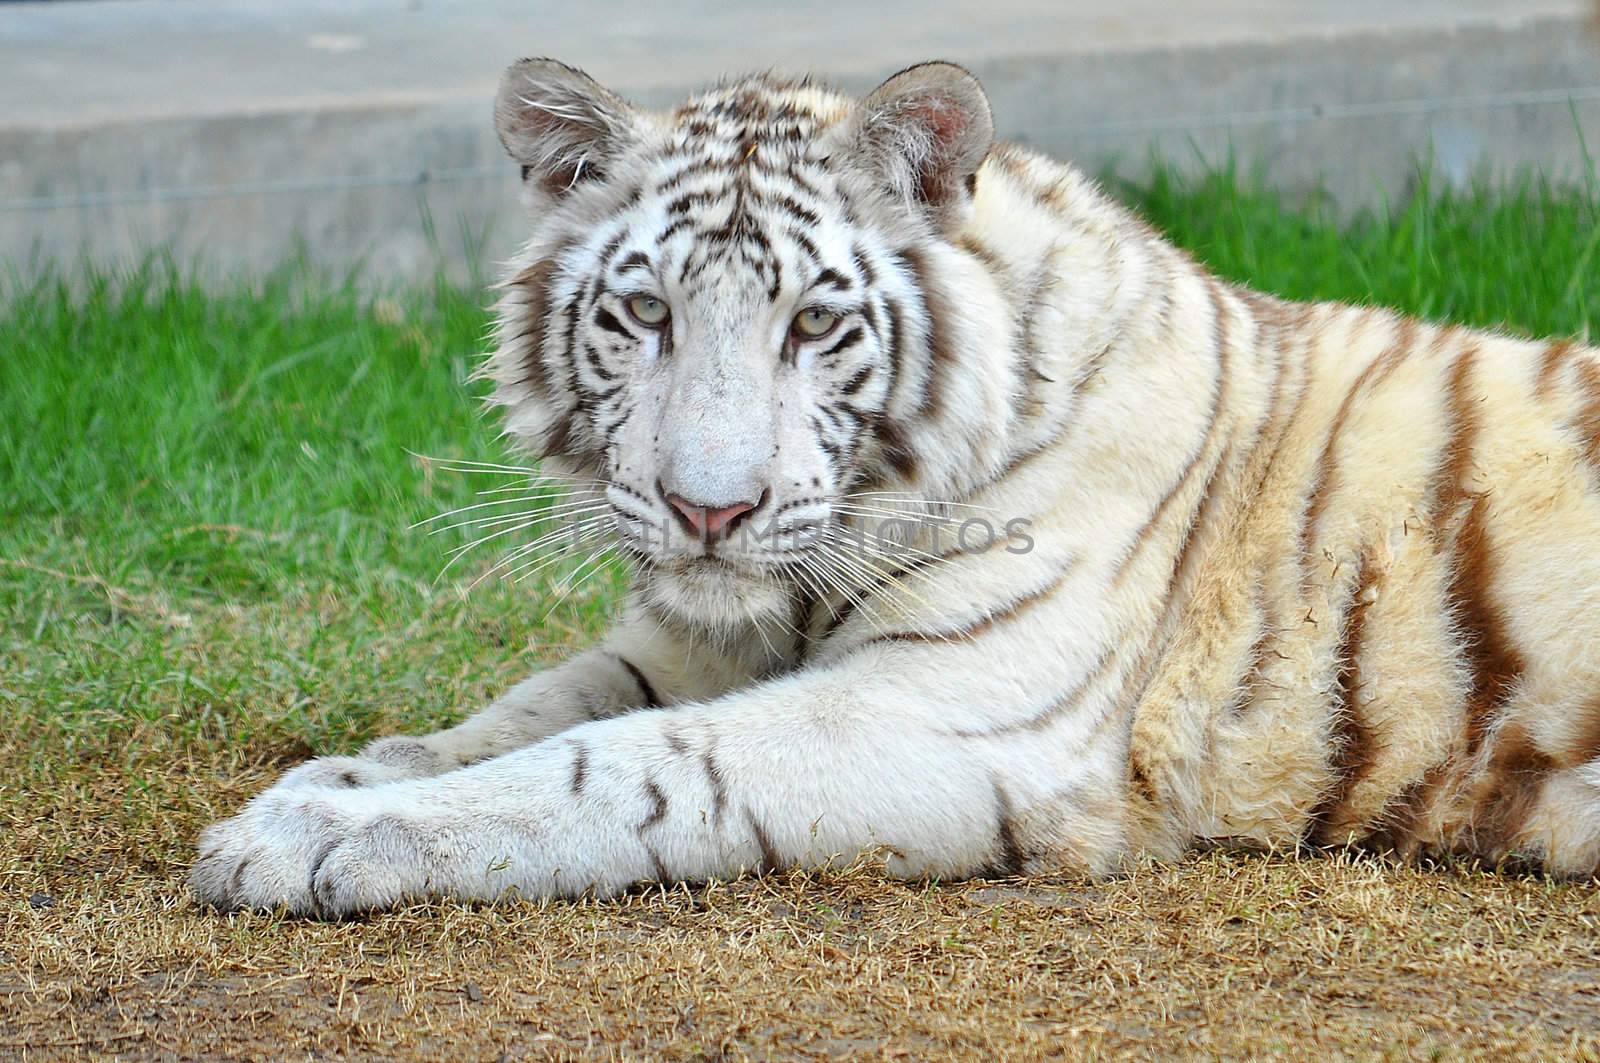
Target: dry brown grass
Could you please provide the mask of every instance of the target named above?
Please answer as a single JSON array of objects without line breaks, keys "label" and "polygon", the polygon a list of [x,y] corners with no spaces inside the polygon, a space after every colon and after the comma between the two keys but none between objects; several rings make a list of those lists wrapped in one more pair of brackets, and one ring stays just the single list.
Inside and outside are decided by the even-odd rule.
[{"label": "dry brown grass", "polygon": [[[1387,867],[1377,861],[1210,854],[1109,882],[906,884],[887,881],[870,867],[643,893],[614,902],[476,908],[434,903],[343,925],[196,910],[179,885],[197,829],[268,781],[276,766],[216,756],[159,765],[140,759],[76,775],[61,790],[7,803],[0,873],[0,1057],[257,1058],[324,1056],[431,1058],[884,1056],[993,1058],[1053,1055],[1600,1058],[1600,894],[1593,888],[1486,874]],[[0,761],[6,779],[23,766]]]}]

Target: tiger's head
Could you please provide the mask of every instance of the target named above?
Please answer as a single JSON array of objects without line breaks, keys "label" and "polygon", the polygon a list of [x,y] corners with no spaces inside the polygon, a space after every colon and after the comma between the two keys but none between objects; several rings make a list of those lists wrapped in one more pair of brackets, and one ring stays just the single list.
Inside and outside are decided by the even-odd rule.
[{"label": "tiger's head", "polygon": [[[498,135],[520,170],[533,232],[505,280],[496,350],[487,365],[510,437],[550,470],[589,484],[604,500],[608,529],[643,566],[659,603],[690,616],[749,616],[787,609],[798,588],[826,585],[818,556],[844,527],[898,512],[881,500],[952,497],[969,475],[997,462],[995,430],[979,385],[959,379],[950,350],[979,343],[996,319],[993,288],[951,244],[973,211],[977,170],[991,147],[994,126],[977,80],[957,66],[936,62],[905,69],[859,102],[805,81],[759,76],[720,85],[666,114],[636,109],[571,66],[533,58],[507,70],[494,107]],[[834,560],[833,586],[869,575],[871,562]]]}]

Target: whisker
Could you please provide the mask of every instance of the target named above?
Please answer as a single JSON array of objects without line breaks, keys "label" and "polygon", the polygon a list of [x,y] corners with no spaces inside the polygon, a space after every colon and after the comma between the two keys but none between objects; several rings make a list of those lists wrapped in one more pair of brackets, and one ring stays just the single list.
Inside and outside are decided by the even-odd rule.
[{"label": "whisker", "polygon": [[788,562],[786,566],[795,580],[803,586],[806,591],[815,597],[818,602],[827,606],[831,612],[832,604],[829,600],[830,594],[835,592],[818,580],[811,568],[810,559],[803,554]]},{"label": "whisker", "polygon": [[[541,525],[545,521],[541,516],[530,519],[499,530],[483,536],[459,547],[450,552],[450,564],[483,543]],[[539,534],[529,545],[537,547],[558,539],[567,534],[571,524]]]},{"label": "whisker", "polygon": [[887,636],[889,632],[877,615],[876,604],[865,587],[847,586],[840,572],[820,563],[826,558],[818,558],[819,563],[817,571],[819,579],[824,579],[836,588],[842,599],[841,604],[848,604],[856,613],[864,618],[876,635]]},{"label": "whisker", "polygon": [[[568,534],[569,529],[564,528],[543,535],[528,543],[517,547],[509,551],[491,567],[474,579],[467,589],[471,590],[484,580],[514,564],[530,554],[537,552],[559,538]],[[574,533],[574,545],[585,540],[595,529],[583,529],[581,522],[573,528],[580,529]],[[552,554],[550,559],[559,559],[563,553]],[[604,518],[594,518],[597,524]]]},{"label": "whisker", "polygon": [[441,471],[470,475],[525,475],[536,481],[570,484],[580,483],[591,484],[604,484],[609,482],[596,477],[571,475],[554,472],[530,466],[522,466],[460,458],[430,456],[407,449],[407,453]]},{"label": "whisker", "polygon": [[[603,525],[597,524],[575,537],[570,544],[553,553],[527,561],[505,571],[502,577],[512,582],[518,583],[544,569],[576,554],[593,542],[605,538],[606,530]],[[527,556],[530,551],[519,548],[515,555],[507,560],[515,561]]]},{"label": "whisker", "polygon": [[588,499],[540,509],[521,510],[513,513],[499,512],[481,515],[430,530],[427,534],[433,536],[458,528],[469,527],[488,527],[525,518],[536,520],[547,520],[562,519],[585,512],[607,508],[607,504],[602,500]]},{"label": "whisker", "polygon": [[552,493],[563,491],[570,493],[578,489],[564,482],[541,486],[536,480],[528,484],[518,484],[495,488],[480,489],[474,492],[477,496],[484,496],[508,493],[527,489],[531,487],[537,490],[546,490]]},{"label": "whisker", "polygon": [[773,645],[748,601],[740,601],[740,603],[759,639],[760,639],[772,660],[781,660],[781,656]]},{"label": "whisker", "polygon": [[907,556],[916,556],[930,562],[945,562],[950,560],[953,555],[949,556],[933,553],[907,543],[902,543],[896,540],[884,540],[882,536],[869,536],[864,534],[858,539],[848,538],[844,541],[860,547],[863,551],[873,551],[875,543],[877,548],[877,556],[896,558]]},{"label": "whisker", "polygon": [[[514,584],[520,583],[528,579],[570,557],[574,551],[564,549],[554,553],[538,556],[506,570],[501,574],[501,578]],[[526,555],[520,554],[514,560]]]},{"label": "whisker", "polygon": [[526,501],[536,501],[545,496],[527,495],[470,504],[444,511],[416,521],[407,526],[407,530],[414,530],[431,523],[464,513],[488,508],[513,504]]},{"label": "whisker", "polygon": [[[920,532],[924,525],[938,520],[947,525],[956,520],[956,516],[929,512],[894,511],[842,501],[833,503],[831,507],[835,513],[847,515],[863,520],[876,520],[886,525],[891,524],[911,525]],[[979,517],[967,517],[967,521],[987,519]]]},{"label": "whisker", "polygon": [[[563,602],[602,570],[607,557],[615,549],[610,544],[593,553],[569,578],[567,585],[556,597],[541,619],[541,623],[548,621],[549,618]],[[589,568],[587,575],[579,575]]]},{"label": "whisker", "polygon": [[[898,590],[915,598],[917,603],[932,611],[936,611],[932,603],[914,591],[900,575],[875,563],[874,558],[892,562],[896,560],[892,555],[882,554],[874,555],[855,552],[846,549],[837,551],[833,556],[840,558],[848,558],[858,572],[865,571],[873,577],[872,582],[884,582]],[[842,545],[847,547],[858,545],[847,540]],[[914,616],[907,609],[905,619],[910,619]],[[923,565],[913,565],[913,572],[921,569]],[[838,529],[834,528],[829,531],[837,536]],[[833,545],[841,545],[835,538]],[[905,575],[913,574],[908,571]]]},{"label": "whisker", "polygon": [[581,525],[585,521],[601,513],[606,507],[599,505],[591,505],[566,512],[553,514],[545,511],[533,511],[481,519],[470,524],[477,529],[512,524],[517,528],[505,528],[480,538],[465,546],[456,548],[456,552],[462,552],[479,543],[498,537],[518,528],[527,528],[549,523],[559,525],[546,534],[551,538],[563,533],[565,529]]},{"label": "whisker", "polygon": [[[435,578],[435,583],[439,582],[459,560],[475,547],[501,535],[511,534],[535,525],[536,521],[503,530],[476,540],[456,549],[451,553]],[[545,544],[551,535],[536,538],[532,543],[516,548],[520,550],[534,550]],[[475,580],[468,589],[475,587],[478,581]]]},{"label": "whisker", "polygon": [[987,506],[972,503],[941,499],[931,499],[912,496],[905,496],[894,492],[882,491],[863,491],[841,494],[838,499],[854,499],[859,498],[906,502],[908,504],[950,508],[970,509],[994,513],[1001,512],[997,507]]},{"label": "whisker", "polygon": [[[904,580],[894,579],[889,582],[897,592],[910,596],[919,604],[927,608],[929,612],[937,613],[936,609],[923,596],[919,594]],[[940,633],[924,633],[925,636],[942,642],[955,643],[974,641],[974,635],[967,633],[938,632]],[[906,575],[921,574],[935,563],[949,559],[930,555],[931,561],[912,560],[911,569]],[[918,623],[921,618],[902,605],[898,606],[900,618],[913,626],[920,627]],[[868,591],[868,597],[876,597],[876,592]]]},{"label": "whisker", "polygon": [[518,466],[472,459],[428,455],[406,448],[406,453],[420,461],[439,467],[455,466],[511,473],[522,473],[534,476],[544,476],[537,468],[526,466]]},{"label": "whisker", "polygon": [[[848,570],[858,581],[862,594],[855,597],[858,608],[868,599],[875,599],[886,607],[894,609],[899,615],[899,619],[909,622],[914,620],[915,616],[904,603],[890,599],[883,593],[891,588],[917,598],[921,604],[931,609],[931,604],[911,590],[896,573],[847,550],[836,550],[824,555],[840,568]],[[881,589],[874,589],[874,585],[880,585]]]},{"label": "whisker", "polygon": [[[408,526],[408,530],[413,530],[431,523],[464,513],[523,502],[538,502],[550,496],[517,496],[459,507],[418,521]],[[572,504],[597,502],[593,499],[581,499]],[[547,511],[558,511],[562,506],[547,507]],[[499,514],[490,515],[490,519]],[[569,503],[562,503],[563,507]]]}]

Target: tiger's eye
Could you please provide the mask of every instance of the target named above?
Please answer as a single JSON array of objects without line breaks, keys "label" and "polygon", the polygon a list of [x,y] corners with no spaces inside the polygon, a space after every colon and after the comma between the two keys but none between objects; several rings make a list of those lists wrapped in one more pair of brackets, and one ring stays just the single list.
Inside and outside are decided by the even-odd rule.
[{"label": "tiger's eye", "polygon": [[640,324],[650,328],[659,328],[665,324],[669,317],[669,309],[666,303],[657,297],[646,295],[638,295],[627,300],[626,307],[631,316]]},{"label": "tiger's eye", "polygon": [[807,338],[817,338],[827,334],[834,326],[838,320],[837,315],[821,307],[809,307],[799,313],[794,320],[793,328],[798,334]]}]

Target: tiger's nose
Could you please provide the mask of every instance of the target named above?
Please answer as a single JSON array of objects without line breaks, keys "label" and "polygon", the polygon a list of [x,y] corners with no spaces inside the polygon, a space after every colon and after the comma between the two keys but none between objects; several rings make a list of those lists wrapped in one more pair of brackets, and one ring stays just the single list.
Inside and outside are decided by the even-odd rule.
[{"label": "tiger's nose", "polygon": [[677,494],[663,492],[666,500],[674,511],[680,522],[692,535],[706,542],[714,542],[727,537],[742,521],[762,507],[768,498],[771,491],[764,489],[756,502],[739,502],[725,505],[705,504],[688,500]]}]

